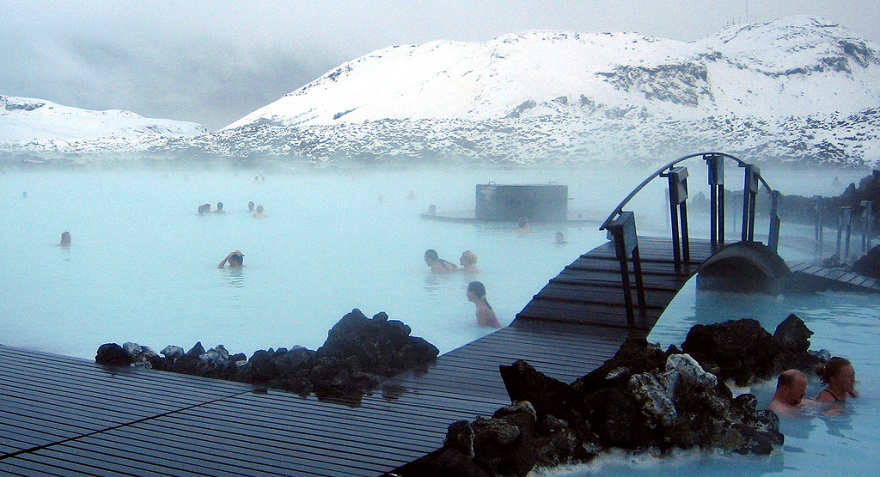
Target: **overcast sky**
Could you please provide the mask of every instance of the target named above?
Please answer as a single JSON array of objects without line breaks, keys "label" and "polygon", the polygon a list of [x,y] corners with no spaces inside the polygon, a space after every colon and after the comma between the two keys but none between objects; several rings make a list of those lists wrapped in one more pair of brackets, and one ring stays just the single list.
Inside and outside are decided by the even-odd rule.
[{"label": "overcast sky", "polygon": [[194,121],[216,130],[296,89],[341,63],[386,46],[422,43],[439,39],[484,42],[508,32],[539,29],[568,30],[586,32],[627,31],[688,41],[707,36],[732,23],[751,21],[764,22],[795,14],[813,14],[836,22],[868,40],[880,43],[880,0],[668,0],[496,1],[474,0],[436,1],[410,0],[219,1],[87,0],[0,0],[0,95],[35,97],[86,109],[126,109],[145,116]]}]

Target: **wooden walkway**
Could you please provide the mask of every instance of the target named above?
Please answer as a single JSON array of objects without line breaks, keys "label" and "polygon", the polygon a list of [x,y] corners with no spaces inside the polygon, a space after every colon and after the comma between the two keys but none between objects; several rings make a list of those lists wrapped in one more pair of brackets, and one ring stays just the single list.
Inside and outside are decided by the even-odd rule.
[{"label": "wooden walkway", "polygon": [[449,423],[490,414],[510,402],[497,368],[522,358],[546,374],[568,383],[598,367],[614,355],[627,336],[644,337],[676,293],[709,254],[709,243],[691,243],[691,260],[679,274],[673,265],[670,241],[639,238],[649,306],[633,326],[628,327],[618,263],[609,242],[578,258],[542,289],[509,326],[440,357],[425,373],[409,372],[383,383],[382,389],[353,407],[271,390],[255,390],[248,385],[135,368],[104,367],[90,361],[0,346],[0,475],[135,475],[150,476],[283,475],[374,476],[389,472],[441,447]]},{"label": "wooden walkway", "polygon": [[[568,266],[542,290],[518,315],[518,320],[546,320],[614,327],[627,327],[627,320],[621,281],[620,266],[612,243],[608,242],[585,254]],[[636,326],[631,331],[647,334],[675,295],[712,253],[710,242],[690,240],[690,261],[683,264],[679,273],[672,259],[672,246],[669,240],[639,237],[639,244],[647,306],[644,314],[636,313]]]},{"label": "wooden walkway", "polygon": [[829,268],[807,262],[803,262],[789,265],[792,273],[798,276],[798,282],[814,284],[817,289],[825,288],[832,290],[862,292],[871,292],[876,293],[880,292],[880,280],[869,277],[837,268]]}]

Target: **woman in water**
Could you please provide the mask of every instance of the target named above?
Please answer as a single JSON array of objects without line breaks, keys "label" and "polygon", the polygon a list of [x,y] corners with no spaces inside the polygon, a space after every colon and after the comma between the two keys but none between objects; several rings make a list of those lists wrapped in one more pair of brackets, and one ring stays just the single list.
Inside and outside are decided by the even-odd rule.
[{"label": "woman in water", "polygon": [[66,231],[62,233],[60,242],[57,246],[63,247],[67,247],[71,245],[71,237],[69,232]]},{"label": "woman in water", "polygon": [[493,309],[489,304],[486,298],[486,288],[481,282],[475,281],[469,284],[466,293],[468,300],[476,305],[476,316],[479,325],[488,327],[501,328]]},{"label": "woman in water", "polygon": [[833,357],[826,363],[818,366],[816,372],[820,379],[822,384],[828,386],[816,396],[816,400],[825,403],[833,403],[844,402],[849,398],[856,398],[860,394],[854,389],[855,381],[855,372],[853,367],[849,360],[841,357]]},{"label": "woman in water", "polygon": [[460,258],[461,270],[462,272],[471,273],[476,273],[479,271],[475,265],[479,259],[472,251],[468,250],[464,252]]}]

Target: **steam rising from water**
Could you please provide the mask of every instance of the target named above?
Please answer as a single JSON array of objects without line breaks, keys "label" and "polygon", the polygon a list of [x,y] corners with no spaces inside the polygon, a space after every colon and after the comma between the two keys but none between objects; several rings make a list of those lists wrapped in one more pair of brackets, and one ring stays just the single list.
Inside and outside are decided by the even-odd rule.
[{"label": "steam rising from water", "polygon": [[[474,276],[429,274],[421,256],[429,247],[454,264],[465,249],[478,254],[480,275],[502,324],[508,324],[533,296],[567,264],[606,239],[598,227],[612,208],[650,172],[583,167],[569,170],[553,168],[473,168],[447,172],[435,169],[272,174],[259,181],[260,172],[242,171],[14,172],[0,176],[0,206],[7,213],[0,234],[8,258],[1,281],[7,298],[0,303],[1,343],[91,358],[100,343],[134,341],[160,350],[170,343],[188,348],[200,340],[207,348],[219,344],[248,355],[257,349],[297,345],[318,348],[337,319],[357,306],[369,316],[381,311],[412,326],[414,335],[424,337],[446,352],[487,333],[475,325],[473,305],[465,300],[465,287]],[[557,183],[569,185],[569,210],[593,221],[582,224],[533,224],[534,233],[519,237],[513,223],[461,224],[428,221],[418,218],[433,203],[441,214],[473,212],[475,184],[492,182],[515,184]],[[661,180],[634,199],[640,232],[665,234],[666,208]],[[216,270],[216,264],[235,248],[245,252],[243,271]],[[224,202],[226,214],[197,214],[199,204]],[[258,220],[246,212],[249,200],[265,206],[267,217]],[[62,231],[71,231],[72,245],[68,248],[56,247]],[[556,231],[564,232],[568,245],[553,244]],[[692,193],[699,189],[700,173],[691,172]]]},{"label": "steam rising from water", "polygon": [[[618,187],[613,193],[592,184],[590,174],[580,171],[481,168],[453,173],[430,170],[263,175],[258,172],[193,172],[169,171],[8,173],[0,177],[0,205],[8,214],[0,234],[10,260],[1,280],[8,297],[0,305],[4,344],[34,348],[91,359],[101,343],[134,341],[158,350],[171,343],[187,348],[200,340],[207,348],[219,344],[247,354],[262,348],[301,345],[314,349],[322,344],[331,325],[355,306],[369,315],[382,311],[412,326],[414,335],[424,337],[446,352],[488,332],[475,326],[473,305],[465,299],[465,288],[473,275],[430,276],[421,256],[427,248],[436,248],[443,258],[457,264],[461,252],[471,249],[479,256],[480,279],[503,324],[507,323],[547,281],[572,260],[605,239],[597,229],[600,218],[629,184],[605,180],[600,187]],[[597,216],[590,224],[533,225],[535,232],[523,237],[513,233],[516,224],[454,224],[421,220],[418,215],[434,203],[439,213],[473,211],[475,183],[564,183],[570,186],[571,207]],[[244,270],[217,270],[216,264],[235,248],[245,252]],[[199,204],[223,202],[226,213],[197,214]],[[265,207],[267,217],[258,220],[246,211],[249,200]],[[56,247],[62,231],[71,231],[72,245],[68,248]],[[565,232],[568,246],[553,244],[557,230]]]}]

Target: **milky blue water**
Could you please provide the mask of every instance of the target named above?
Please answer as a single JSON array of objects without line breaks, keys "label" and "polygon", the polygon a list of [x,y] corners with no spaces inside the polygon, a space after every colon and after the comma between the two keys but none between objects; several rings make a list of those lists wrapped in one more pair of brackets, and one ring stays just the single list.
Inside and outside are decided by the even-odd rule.
[{"label": "milky blue water", "polygon": [[[440,213],[473,211],[476,183],[564,183],[570,186],[571,209],[608,211],[625,192],[626,183],[588,187],[589,174],[546,170],[465,169],[382,172],[363,171],[272,174],[166,170],[7,173],[0,176],[0,207],[4,212],[0,236],[7,258],[0,281],[4,297],[0,304],[0,343],[92,359],[100,343],[133,341],[159,350],[172,343],[187,349],[200,340],[206,348],[222,344],[230,351],[250,354],[259,349],[300,345],[315,349],[322,344],[330,327],[354,307],[370,316],[381,311],[412,326],[413,334],[427,339],[446,352],[488,333],[476,325],[474,305],[465,299],[468,281],[482,280],[501,323],[507,325],[543,285],[580,254],[605,240],[596,222],[532,226],[532,234],[515,234],[516,223],[462,224],[423,220],[420,216],[433,203]],[[430,275],[423,259],[425,249],[435,248],[441,257],[457,264],[463,250],[477,253],[479,275]],[[217,270],[216,265],[235,248],[246,254],[242,270]],[[223,202],[226,214],[197,214],[199,204]],[[267,217],[258,219],[246,212],[249,200],[264,206]],[[72,233],[71,247],[56,247],[64,230]],[[556,231],[565,233],[567,245],[554,244]]]},{"label": "milky blue water", "polygon": [[[548,281],[577,257],[607,240],[598,223],[653,169],[456,167],[451,169],[314,171],[111,170],[10,172],[0,174],[0,242],[6,259],[0,279],[0,344],[92,359],[100,343],[132,341],[159,350],[170,343],[188,348],[200,340],[206,348],[221,344],[234,353],[300,345],[315,349],[322,344],[331,325],[354,307],[370,316],[381,311],[411,326],[413,331],[447,352],[492,331],[477,327],[473,305],[464,298],[468,281],[484,281],[490,302],[505,326]],[[552,471],[554,475],[800,474],[823,475],[841,467],[849,476],[877,468],[878,390],[878,305],[876,297],[834,294],[757,297],[696,293],[691,284],[671,305],[650,338],[665,345],[680,343],[691,324],[749,316],[761,320],[770,330],[791,312],[799,314],[815,332],[813,348],[827,348],[854,361],[863,396],[838,417],[813,416],[783,422],[786,449],[768,458],[682,453],[674,459],[615,456],[587,466]],[[532,225],[532,234],[516,235],[514,223],[469,224],[428,221],[418,217],[433,203],[441,214],[474,211],[474,184],[490,182],[520,184],[556,183],[569,185],[570,208],[591,222]],[[662,236],[668,229],[662,184],[648,187],[633,203],[640,232]],[[786,194],[839,194],[828,172],[801,172],[767,180]],[[428,247],[454,263],[468,248],[479,256],[479,275],[430,275],[422,257]],[[809,240],[794,240],[782,253],[786,259],[811,259]],[[243,270],[216,269],[217,264],[234,248],[246,254]],[[198,215],[198,205],[223,201],[227,213]],[[812,236],[812,227],[784,225],[783,236]],[[248,200],[265,206],[267,217],[257,219],[247,212]],[[865,175],[865,171],[836,171],[844,185]],[[697,236],[706,216],[692,211],[692,235]],[[691,194],[699,192],[704,173],[691,171]],[[752,389],[765,403],[772,392],[772,383]],[[64,230],[72,233],[71,247],[56,247]],[[554,244],[556,231],[564,232],[568,244]]]}]

